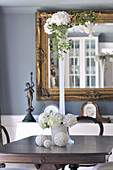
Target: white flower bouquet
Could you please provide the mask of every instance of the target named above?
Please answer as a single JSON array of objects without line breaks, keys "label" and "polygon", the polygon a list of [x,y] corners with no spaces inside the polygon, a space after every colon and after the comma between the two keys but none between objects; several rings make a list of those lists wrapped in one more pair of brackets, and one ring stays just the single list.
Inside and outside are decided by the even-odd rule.
[{"label": "white flower bouquet", "polygon": [[46,113],[42,113],[39,115],[38,122],[39,126],[44,129],[47,128],[52,127],[54,128],[60,126],[62,124],[64,124],[64,126],[69,127],[71,127],[77,123],[77,120],[75,116],[71,114],[63,115],[59,113],[55,113],[51,112],[50,114]]},{"label": "white flower bouquet", "polygon": [[45,33],[50,34],[55,38],[51,39],[50,44],[50,45],[56,47],[53,49],[53,47],[51,52],[55,52],[55,50],[54,49],[57,49],[58,51],[58,56],[56,57],[61,58],[62,58],[63,55],[62,54],[63,52],[66,53],[66,50],[70,49],[71,45],[71,40],[67,41],[67,39],[66,35],[68,28],[70,28],[73,26],[70,23],[70,18],[68,13],[64,11],[60,11],[58,12],[53,14],[52,17],[47,19],[45,25],[44,24],[44,29]]},{"label": "white flower bouquet", "polygon": [[56,31],[54,29],[54,26],[56,30],[57,28],[57,31],[62,31],[60,29],[61,25],[65,25],[66,28],[68,28],[68,25],[70,21],[70,18],[68,13],[64,11],[60,11],[58,12],[53,14],[52,17],[47,19],[45,25],[44,24],[44,29],[47,34],[51,34]]},{"label": "white flower bouquet", "polygon": [[49,119],[48,122],[49,127],[54,127],[52,128],[57,127],[62,123],[63,117],[63,115],[58,113],[50,113]]},{"label": "white flower bouquet", "polygon": [[84,33],[89,34],[89,37],[93,37],[92,33],[96,32],[95,31],[94,26],[94,24],[89,21],[84,23],[86,24],[85,25],[81,25],[80,23],[80,31],[81,33],[86,32]]},{"label": "white flower bouquet", "polygon": [[107,64],[108,65],[107,61],[113,62],[113,54],[105,53],[99,53],[101,54],[97,54],[95,57],[95,62],[99,62],[100,61],[104,67],[105,72],[108,68]]},{"label": "white flower bouquet", "polygon": [[49,128],[48,122],[49,120],[50,115],[47,113],[41,113],[38,119],[38,122],[39,124],[43,129],[48,128]]},{"label": "white flower bouquet", "polygon": [[[100,53],[100,54],[98,54],[95,56],[95,61],[99,61],[102,60],[103,61],[103,60],[106,60],[107,61],[108,58],[110,60],[110,59],[113,59],[113,54],[109,54],[109,53]],[[113,61],[111,60],[111,61]]]},{"label": "white flower bouquet", "polygon": [[81,27],[80,31],[82,32],[86,32],[90,37],[92,36],[92,32],[95,32],[94,27],[93,27],[96,22],[96,21],[100,20],[99,16],[94,12],[94,9],[91,10],[77,13],[72,12],[70,15],[66,12],[65,11],[61,11],[54,13],[51,17],[47,19],[45,24],[44,25],[44,29],[45,33],[50,34],[52,34],[50,43],[51,49],[50,49],[52,53],[57,51],[57,58],[62,58],[63,60],[63,54],[61,53],[67,53],[67,49],[68,51],[71,47],[71,40],[67,41],[67,35],[66,35],[69,28],[71,28],[75,25],[81,25]]},{"label": "white flower bouquet", "polygon": [[102,61],[106,60],[108,55],[104,53],[99,53],[101,54],[97,54],[95,57],[95,61],[101,61],[102,59]]}]

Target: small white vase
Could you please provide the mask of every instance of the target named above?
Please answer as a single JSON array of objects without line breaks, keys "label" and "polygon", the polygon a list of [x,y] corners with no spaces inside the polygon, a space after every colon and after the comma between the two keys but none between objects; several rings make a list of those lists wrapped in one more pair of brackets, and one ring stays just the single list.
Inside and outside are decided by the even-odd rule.
[{"label": "small white vase", "polygon": [[66,127],[62,124],[61,125],[55,128],[51,128],[51,132],[52,144],[55,145],[54,140],[54,136],[59,132],[63,132],[67,134],[68,138],[68,144],[71,144],[75,142],[70,138],[70,136],[68,132],[68,128]]}]

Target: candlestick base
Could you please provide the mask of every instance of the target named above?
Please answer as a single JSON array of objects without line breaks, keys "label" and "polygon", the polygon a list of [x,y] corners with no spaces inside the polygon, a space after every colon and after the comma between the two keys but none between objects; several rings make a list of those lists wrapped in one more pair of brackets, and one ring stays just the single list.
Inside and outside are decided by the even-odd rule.
[{"label": "candlestick base", "polygon": [[23,120],[21,121],[24,122],[36,122],[36,121],[32,115],[31,112],[32,110],[29,109],[27,114]]}]

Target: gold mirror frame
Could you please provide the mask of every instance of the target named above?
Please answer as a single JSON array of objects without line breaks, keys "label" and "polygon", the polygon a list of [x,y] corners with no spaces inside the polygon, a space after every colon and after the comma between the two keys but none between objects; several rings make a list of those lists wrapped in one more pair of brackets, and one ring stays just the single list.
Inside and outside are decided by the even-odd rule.
[{"label": "gold mirror frame", "polygon": [[[36,100],[41,101],[54,101],[59,100],[59,89],[57,88],[48,88],[48,36],[44,31],[44,23],[45,23],[47,18],[51,17],[51,16],[55,11],[50,11],[52,12],[36,12],[35,25],[36,23]],[[113,88],[80,88],[76,89],[72,88],[65,88],[65,100],[68,101],[86,101],[90,100],[95,101],[112,101],[113,99]],[[95,11],[97,14],[101,16],[101,23],[113,23],[113,10],[102,10],[100,11]],[[73,11],[76,12],[84,12],[82,11]],[[68,11],[70,14],[71,16],[71,11]]]}]

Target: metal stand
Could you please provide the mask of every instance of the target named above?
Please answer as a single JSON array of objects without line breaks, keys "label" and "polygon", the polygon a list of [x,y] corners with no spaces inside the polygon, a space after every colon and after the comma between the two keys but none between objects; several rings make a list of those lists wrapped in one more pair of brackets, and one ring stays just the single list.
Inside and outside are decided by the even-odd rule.
[{"label": "metal stand", "polygon": [[32,80],[32,76],[33,74],[31,71],[30,75],[31,73],[31,85],[28,81],[26,84],[26,88],[27,87],[24,91],[28,92],[27,93],[27,94],[26,98],[27,96],[28,109],[26,111],[28,112],[26,116],[25,117],[22,122],[36,122],[36,121],[32,115],[31,113],[34,109],[32,105],[33,95],[34,89],[33,91],[34,83]]},{"label": "metal stand", "polygon": [[34,110],[29,109],[27,115],[25,117],[22,121],[23,122],[36,122],[36,121],[32,115],[31,112]]}]

